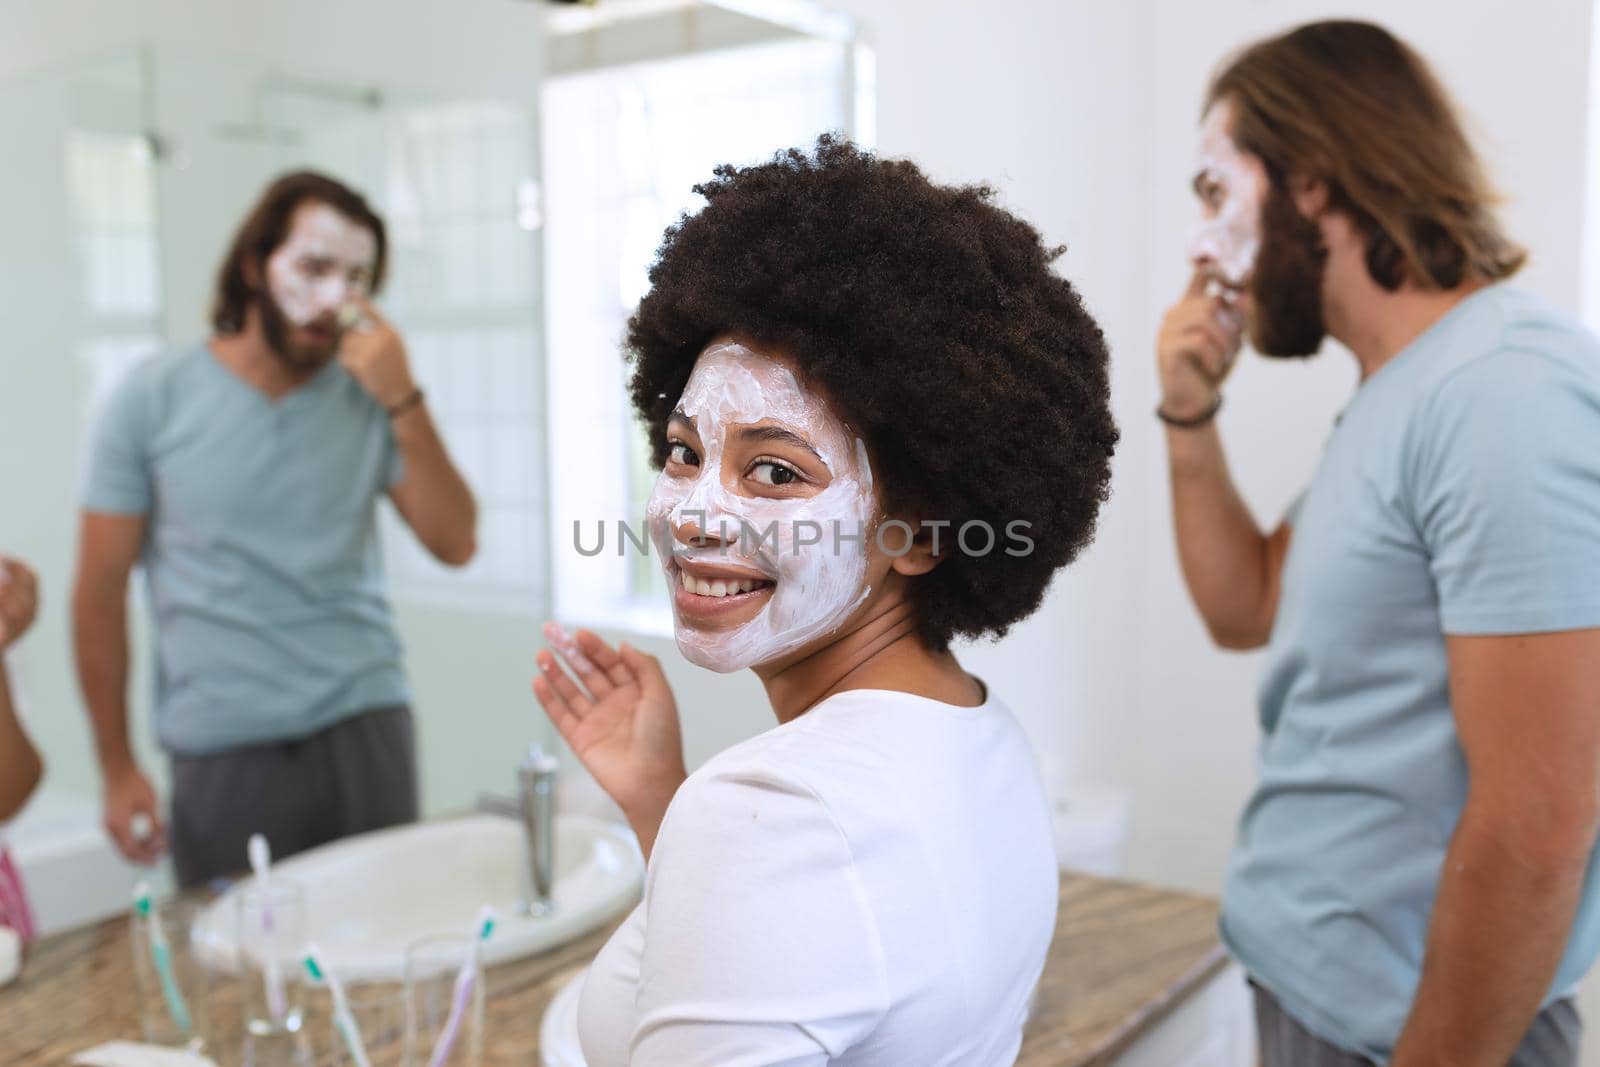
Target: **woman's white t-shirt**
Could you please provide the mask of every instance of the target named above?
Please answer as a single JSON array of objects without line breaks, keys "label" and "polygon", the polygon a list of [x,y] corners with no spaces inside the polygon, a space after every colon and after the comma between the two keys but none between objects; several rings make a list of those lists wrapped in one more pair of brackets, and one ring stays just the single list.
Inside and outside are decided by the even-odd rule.
[{"label": "woman's white t-shirt", "polygon": [[795,719],[722,752],[687,778],[665,813],[646,876],[643,899],[597,955],[578,1005],[580,1038],[588,1067],[997,1067],[1015,1062],[1030,1000],[1053,934],[1059,885],[1047,799],[1027,737],[1009,710],[993,697],[970,709],[886,690],[851,690],[829,698]]}]

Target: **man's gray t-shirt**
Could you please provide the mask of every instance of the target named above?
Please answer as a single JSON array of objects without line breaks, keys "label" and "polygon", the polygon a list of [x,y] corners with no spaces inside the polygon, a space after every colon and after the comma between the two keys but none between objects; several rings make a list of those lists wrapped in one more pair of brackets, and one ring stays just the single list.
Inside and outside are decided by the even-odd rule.
[{"label": "man's gray t-shirt", "polygon": [[[1226,941],[1248,970],[1306,1027],[1332,1044],[1384,1061],[1401,1032],[1419,980],[1429,918],[1450,838],[1462,809],[1469,779],[1451,713],[1445,636],[1553,632],[1600,626],[1600,345],[1591,333],[1530,295],[1498,284],[1473,293],[1363,384],[1333,430],[1311,486],[1298,506],[1258,703],[1264,735],[1259,752],[1259,784],[1243,815],[1224,895],[1222,927]],[[1549,1000],[1571,990],[1600,952],[1600,885],[1592,856],[1581,906]],[[1530,766],[1527,790],[1545,787]]]},{"label": "man's gray t-shirt", "polygon": [[401,649],[385,593],[376,529],[376,501],[401,475],[400,459],[386,415],[336,361],[276,402],[243,381],[201,344],[137,364],[115,388],[98,414],[89,445],[81,503],[88,512],[146,516],[142,555],[155,634],[155,726],[163,748],[183,754],[209,754],[258,743],[303,737],[365,710],[409,702]]}]

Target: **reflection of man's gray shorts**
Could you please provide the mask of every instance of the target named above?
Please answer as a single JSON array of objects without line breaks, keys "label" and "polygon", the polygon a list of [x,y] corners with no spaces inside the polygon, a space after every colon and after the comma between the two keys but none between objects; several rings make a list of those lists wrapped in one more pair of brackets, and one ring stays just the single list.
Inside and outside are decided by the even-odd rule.
[{"label": "reflection of man's gray shorts", "polygon": [[[1261,1067],[1373,1067],[1373,1061],[1342,1050],[1313,1035],[1286,1013],[1270,992],[1253,982]],[[1568,998],[1550,1004],[1538,1016],[1506,1067],[1577,1067],[1582,1025],[1572,999]]]},{"label": "reflection of man's gray shorts", "polygon": [[348,835],[416,820],[418,808],[414,735],[410,709],[403,706],[365,711],[303,739],[262,744],[205,756],[172,755],[172,790],[169,838],[180,887],[189,887],[248,870],[247,840],[256,831],[266,835],[274,858],[281,858]]}]

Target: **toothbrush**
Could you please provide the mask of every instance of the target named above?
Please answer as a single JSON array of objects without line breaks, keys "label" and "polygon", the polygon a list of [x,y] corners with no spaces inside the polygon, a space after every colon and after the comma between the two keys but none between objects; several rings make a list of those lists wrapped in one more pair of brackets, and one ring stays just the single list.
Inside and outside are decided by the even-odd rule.
[{"label": "toothbrush", "polygon": [[342,1036],[349,1054],[357,1067],[370,1067],[370,1062],[356,1021],[350,1010],[343,987],[332,970],[327,966],[315,944],[307,944],[303,950],[303,965],[312,979],[325,982],[331,993],[334,1005],[334,1022]]},{"label": "toothbrush", "polygon": [[[262,834],[256,833],[249,838],[247,851],[261,898],[261,917],[264,930],[269,935],[274,933],[273,917],[270,905],[269,876],[270,856],[268,842]],[[281,1022],[287,1014],[287,1006],[280,966],[275,951],[275,939],[270,939],[263,960],[269,1012],[274,1022]]]},{"label": "toothbrush", "polygon": [[152,958],[169,1014],[182,1034],[189,1035],[193,1029],[187,1005],[174,975],[170,946],[158,913],[153,909],[148,882],[140,881],[134,889],[136,912],[146,923]]},{"label": "toothbrush", "polygon": [[545,623],[542,628],[542,633],[548,644],[559,652],[577,674],[586,675],[596,672],[597,668],[593,661],[582,652],[576,637],[569,632],[558,622],[552,620]]},{"label": "toothbrush", "polygon": [[[477,980],[475,943],[466,953],[455,980],[453,1001],[446,1024],[436,1043],[427,1067],[443,1067],[459,1037],[459,1031]],[[473,937],[479,942],[488,941],[498,916],[492,907],[486,905],[481,908],[475,921]]]}]

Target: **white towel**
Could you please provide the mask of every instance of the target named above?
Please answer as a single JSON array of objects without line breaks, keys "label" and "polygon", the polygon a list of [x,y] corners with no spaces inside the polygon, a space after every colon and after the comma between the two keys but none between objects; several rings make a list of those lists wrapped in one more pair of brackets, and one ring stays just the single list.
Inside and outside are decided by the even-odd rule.
[{"label": "white towel", "polygon": [[78,1053],[71,1062],[82,1067],[217,1067],[214,1061],[204,1056],[184,1050],[124,1041],[112,1041]]}]

